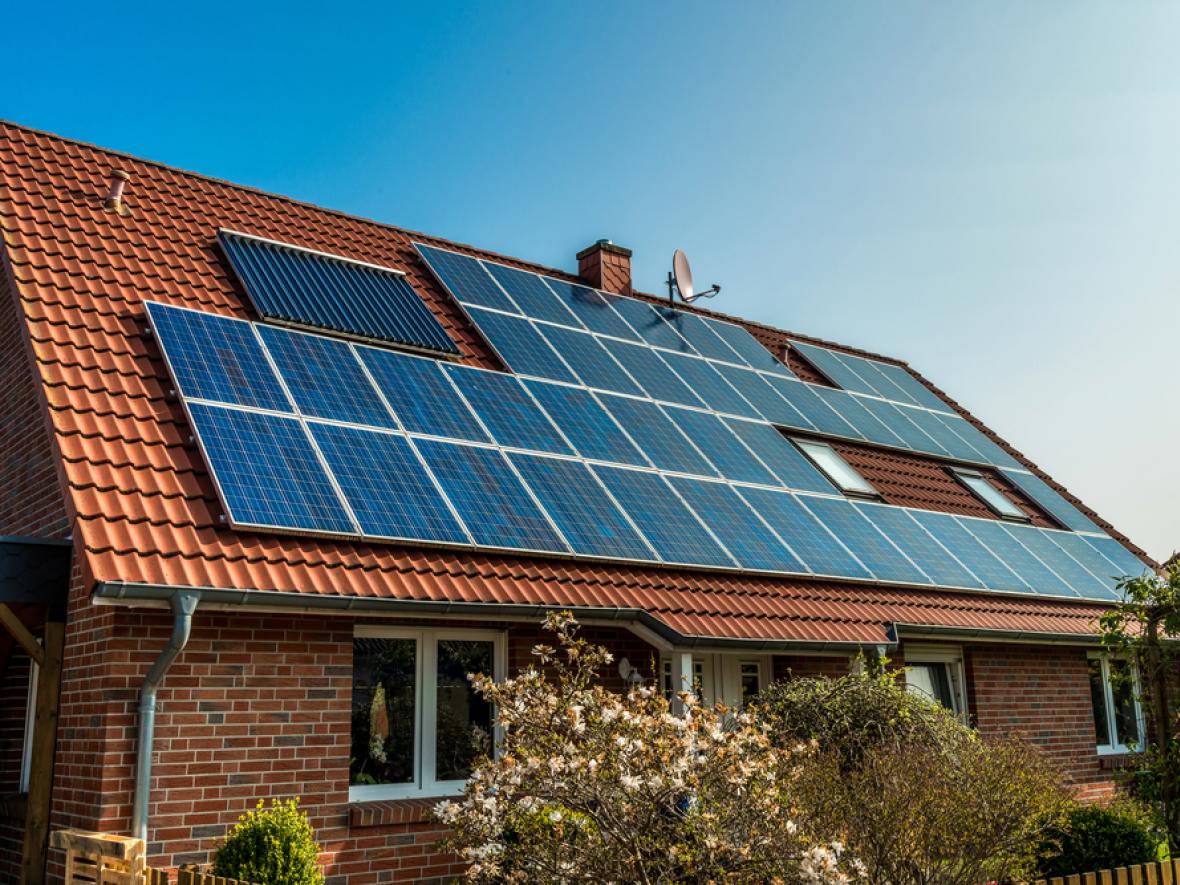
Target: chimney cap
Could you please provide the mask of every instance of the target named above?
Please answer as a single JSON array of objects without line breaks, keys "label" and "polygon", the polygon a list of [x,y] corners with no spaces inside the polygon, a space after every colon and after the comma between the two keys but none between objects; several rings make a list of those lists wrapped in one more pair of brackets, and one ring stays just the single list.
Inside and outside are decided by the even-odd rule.
[{"label": "chimney cap", "polygon": [[611,240],[603,238],[598,240],[593,244],[577,253],[575,257],[579,260],[597,251],[603,251],[629,258],[633,255],[631,250],[613,243]]},{"label": "chimney cap", "polygon": [[128,182],[132,177],[130,173],[121,169],[112,169],[110,174],[114,177]]}]

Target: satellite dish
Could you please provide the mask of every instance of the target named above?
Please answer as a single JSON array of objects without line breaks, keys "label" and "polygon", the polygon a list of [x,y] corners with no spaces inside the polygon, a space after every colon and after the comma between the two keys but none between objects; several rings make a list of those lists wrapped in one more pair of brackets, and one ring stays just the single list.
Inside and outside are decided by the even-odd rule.
[{"label": "satellite dish", "polygon": [[717,283],[709,289],[699,293],[695,292],[690,264],[683,250],[676,249],[673,256],[672,269],[669,273],[667,281],[669,303],[673,305],[677,292],[683,302],[690,303],[700,298],[710,298],[718,294],[721,288]]}]

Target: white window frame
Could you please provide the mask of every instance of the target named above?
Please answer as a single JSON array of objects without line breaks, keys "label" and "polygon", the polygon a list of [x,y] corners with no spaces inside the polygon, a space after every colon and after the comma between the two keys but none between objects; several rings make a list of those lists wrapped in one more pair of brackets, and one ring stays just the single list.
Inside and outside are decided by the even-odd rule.
[{"label": "white window frame", "polygon": [[[966,723],[968,715],[965,674],[962,649],[957,647],[931,646],[907,644],[902,648],[905,666],[918,665],[941,665],[945,667],[951,691],[952,713]],[[906,684],[909,691],[909,681],[907,672]]]},{"label": "white window frame", "polygon": [[[830,444],[823,441],[791,437],[792,441],[803,455],[840,491],[846,495],[868,499],[879,500],[882,495]],[[846,476],[839,475],[841,470],[846,471]]]},{"label": "white window frame", "polygon": [[[739,708],[743,700],[741,689],[741,665],[752,664],[758,666],[760,691],[770,684],[773,674],[772,659],[769,655],[719,653],[715,654],[698,654],[693,656],[693,666],[700,678],[700,699],[703,704],[711,705],[720,701],[731,708]],[[664,655],[660,662],[661,689],[665,688],[664,680],[668,678],[672,667],[671,655]]]},{"label": "white window frame", "polygon": [[27,696],[19,783],[18,792],[25,795],[28,791],[31,771],[32,750],[35,727],[37,690],[38,692],[39,666],[35,660],[29,659],[28,691]]},{"label": "white window frame", "polygon": [[[1016,522],[1029,522],[1030,518],[1013,502],[984,474],[977,470],[965,468],[951,467],[950,471],[957,481],[978,500],[985,504],[992,513],[1004,520]],[[1000,503],[993,500],[986,494],[972,485],[971,480],[975,480],[987,487]]]},{"label": "white window frame", "polygon": [[1087,652],[1088,663],[1097,660],[1101,665],[1102,680],[1108,730],[1109,743],[1096,743],[1097,755],[1122,755],[1142,752],[1146,727],[1145,718],[1140,701],[1141,687],[1139,670],[1135,665],[1131,663],[1131,686],[1136,725],[1139,738],[1139,745],[1134,747],[1117,742],[1117,728],[1115,720],[1115,706],[1111,668],[1112,658],[1107,654],[1100,652]]},{"label": "white window frame", "polygon": [[404,784],[366,784],[349,786],[349,802],[358,802],[410,798],[429,798],[459,794],[467,783],[461,780],[439,781],[434,778],[437,734],[437,648],[439,640],[489,641],[493,643],[493,679],[503,681],[507,668],[506,635],[504,631],[436,627],[428,628],[414,628],[399,626],[357,625],[354,630],[354,638],[416,640],[414,759],[415,780]]}]

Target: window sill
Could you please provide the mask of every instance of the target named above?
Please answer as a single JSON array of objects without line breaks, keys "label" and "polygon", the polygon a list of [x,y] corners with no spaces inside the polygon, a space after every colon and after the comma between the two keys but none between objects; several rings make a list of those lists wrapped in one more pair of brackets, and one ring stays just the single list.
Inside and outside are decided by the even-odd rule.
[{"label": "window sill", "polygon": [[354,802],[350,802],[349,813],[350,828],[361,828],[426,822],[432,820],[432,810],[439,802],[458,797],[457,796],[422,797]]},{"label": "window sill", "polygon": [[1129,751],[1108,751],[1098,753],[1100,769],[1105,770],[1115,770],[1127,767],[1131,762],[1134,757],[1138,755]]}]

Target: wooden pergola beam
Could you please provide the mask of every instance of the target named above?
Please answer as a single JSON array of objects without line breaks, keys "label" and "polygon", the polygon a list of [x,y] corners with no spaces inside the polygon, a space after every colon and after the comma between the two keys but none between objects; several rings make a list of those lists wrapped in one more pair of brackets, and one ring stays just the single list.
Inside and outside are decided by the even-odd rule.
[{"label": "wooden pergola beam", "polygon": [[55,748],[58,725],[62,663],[64,654],[65,623],[63,619],[46,620],[44,628],[44,662],[38,675],[32,744],[30,756],[29,779],[23,849],[22,885],[44,885],[46,878],[46,863],[48,850],[50,805],[55,759]]},{"label": "wooden pergola beam", "polygon": [[36,663],[40,667],[44,666],[45,658],[44,650],[37,640],[13,610],[6,603],[0,603],[0,622],[22,648]]}]

